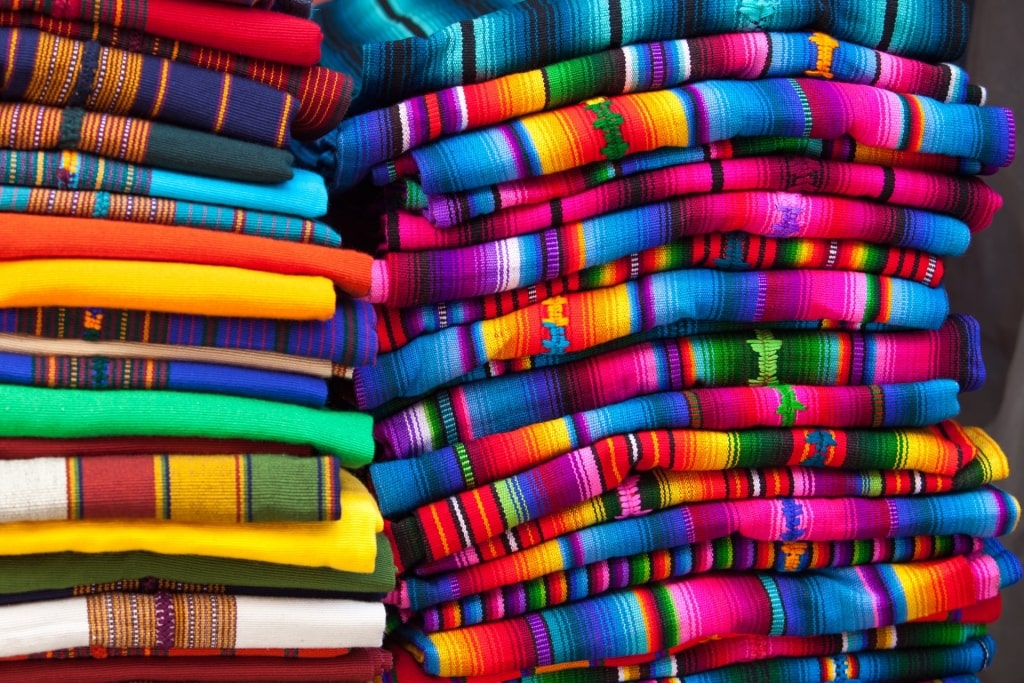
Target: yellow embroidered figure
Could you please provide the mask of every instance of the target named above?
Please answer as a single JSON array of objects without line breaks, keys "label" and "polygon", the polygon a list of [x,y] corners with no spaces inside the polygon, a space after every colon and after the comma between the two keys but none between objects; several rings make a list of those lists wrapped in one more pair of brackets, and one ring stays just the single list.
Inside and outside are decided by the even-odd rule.
[{"label": "yellow embroidered figure", "polygon": [[839,42],[830,36],[821,32],[810,35],[809,39],[817,48],[817,54],[816,69],[804,71],[807,76],[829,79],[833,79],[834,75],[831,70],[835,50],[839,47]]}]

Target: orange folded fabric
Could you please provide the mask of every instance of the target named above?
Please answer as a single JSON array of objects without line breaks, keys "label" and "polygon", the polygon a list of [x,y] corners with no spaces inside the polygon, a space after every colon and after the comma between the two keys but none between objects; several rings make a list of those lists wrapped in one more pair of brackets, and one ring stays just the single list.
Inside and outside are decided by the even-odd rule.
[{"label": "orange folded fabric", "polygon": [[197,229],[118,221],[64,217],[55,220],[53,216],[0,213],[0,260],[63,258],[107,259],[173,262],[225,266],[290,275],[306,275],[326,277],[346,293],[356,298],[369,293],[373,258],[369,255],[351,250],[274,240],[267,238]]}]

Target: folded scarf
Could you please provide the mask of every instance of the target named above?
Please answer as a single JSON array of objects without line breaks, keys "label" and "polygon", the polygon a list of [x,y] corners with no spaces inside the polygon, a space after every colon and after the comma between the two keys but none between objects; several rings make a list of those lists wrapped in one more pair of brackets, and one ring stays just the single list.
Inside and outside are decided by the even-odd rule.
[{"label": "folded scarf", "polygon": [[[996,542],[989,540],[985,551],[970,556],[910,564],[884,564],[853,568],[826,569],[798,577],[760,573],[718,576],[702,575],[629,590],[494,623],[429,634],[406,628],[400,633],[423,659],[424,671],[438,676],[464,676],[506,672],[566,662],[658,652],[688,641],[731,634],[814,635],[866,629],[902,623],[968,605],[995,595],[1000,588],[1020,581],[1020,561]],[[715,607],[727,604],[742,605],[744,609],[726,610]],[[864,609],[843,609],[843,605],[863,605]]]},{"label": "folded scarf", "polygon": [[109,647],[288,648],[311,647],[380,647],[384,628],[384,608],[379,603],[344,600],[159,593],[151,594],[114,593],[0,607],[0,656],[10,656],[35,652],[97,645]]},{"label": "folded scarf", "polygon": [[832,140],[785,137],[743,137],[691,147],[669,147],[647,152],[635,153],[613,161],[599,161],[557,173],[511,181],[457,193],[427,195],[414,178],[415,166],[408,156],[378,167],[382,173],[374,178],[378,185],[390,185],[384,190],[390,207],[420,212],[437,226],[450,227],[480,216],[515,207],[541,203],[578,194],[616,179],[675,166],[771,155],[799,155],[804,158],[863,164],[890,169],[907,169],[932,173],[966,175],[981,173],[994,173],[995,169],[970,161],[950,157],[884,149],[858,144],[846,135]]},{"label": "folded scarf", "polygon": [[327,132],[339,124],[351,98],[352,82],[346,75],[318,66],[300,67],[244,57],[235,53],[162,38],[157,36],[107,25],[57,19],[34,13],[0,10],[0,26],[34,28],[71,39],[96,41],[107,46],[194,65],[211,71],[228,74],[252,80],[291,94],[299,101],[299,108],[292,123],[292,134],[299,139],[314,138]]},{"label": "folded scarf", "polygon": [[[1012,162],[1015,146],[1013,116],[1009,109],[959,104],[945,104],[919,96],[895,94],[872,86],[805,79],[768,79],[755,81],[706,81],[674,89],[595,99],[558,110],[531,115],[509,123],[445,138],[411,152],[425,192],[429,194],[457,191],[579,167],[588,163],[666,147],[686,147],[744,136],[775,136],[830,138],[848,135],[861,145],[965,158],[1000,167]],[[949,130],[961,131],[956,137],[945,134]]]},{"label": "folded scarf", "polygon": [[[980,179],[904,169],[791,156],[776,156],[693,163],[671,166],[613,180],[578,193],[564,193],[546,202],[512,208],[452,226],[434,226],[428,218],[405,212],[388,212],[383,221],[388,248],[401,251],[459,247],[493,241],[582,220],[628,207],[659,202],[676,196],[712,193],[686,202],[672,203],[688,222],[694,220],[696,211],[714,210],[718,205],[712,201],[717,193],[763,191],[860,197],[896,205],[946,214],[966,223],[973,233],[986,228],[1003,200]],[[854,238],[872,242],[886,242],[941,253],[949,244],[936,239],[934,248],[896,230],[913,230],[912,226],[860,226],[861,233],[843,233],[849,217],[840,212],[833,218],[840,222],[835,234],[818,233],[829,228],[813,224],[813,219],[800,212],[781,236],[795,236],[794,228],[803,227],[802,237],[820,236]],[[838,206],[865,211],[859,203],[838,202]],[[747,228],[738,223],[736,228],[756,233],[757,227]],[[746,195],[728,195],[730,202]],[[729,208],[742,212],[742,204]]]},{"label": "folded scarf", "polygon": [[[518,390],[501,396],[530,396],[541,391],[540,401],[574,392],[613,402],[632,396],[671,389],[740,385],[763,386],[776,383],[825,385],[842,384],[890,384],[945,378],[956,379],[967,392],[978,388],[986,379],[980,353],[980,328],[975,320],[965,317],[952,317],[937,331],[880,333],[806,332],[778,332],[768,330],[648,342],[554,367],[518,372],[512,367],[501,383],[505,389],[516,384]],[[375,407],[395,398],[421,396],[462,377],[475,368],[458,364],[459,358],[440,364],[436,355],[410,359],[402,350],[380,356],[376,365],[354,370],[355,391],[366,406]]]},{"label": "folded scarf", "polygon": [[[1019,506],[1013,497],[989,487],[966,493],[913,497],[873,499],[853,497],[837,499],[787,498],[763,500],[752,498],[689,504],[642,518],[627,531],[648,538],[658,535],[650,529],[674,525],[677,532],[694,536],[680,537],[648,550],[719,538],[736,533],[757,541],[812,541],[893,538],[901,536],[964,534],[982,537],[998,536],[1013,530],[1019,517]],[[617,491],[625,510],[621,516],[642,514],[641,494],[628,490],[636,480],[627,481],[628,459],[618,477],[580,456],[578,460],[578,481],[567,483],[551,476],[566,473],[569,458],[557,459],[521,475],[420,507],[410,516],[390,524],[400,568],[443,559],[479,545],[525,523],[555,515],[598,496],[621,484],[627,491]],[[678,487],[685,503],[687,485],[708,484],[723,495],[772,495],[773,490],[760,491],[761,477],[755,474],[747,490],[731,488],[744,477],[740,474],[691,473]],[[855,476],[844,473],[827,473],[821,476],[809,475],[794,483],[792,489],[778,487],[784,495],[814,481],[834,481],[837,485],[830,493],[841,495],[860,494]],[[875,485],[907,495],[915,490],[913,473],[905,476],[875,477]],[[933,478],[935,492],[950,486]],[[765,473],[764,480],[781,475],[779,471]],[[999,511],[989,517],[982,510]],[[928,490],[922,481],[915,488]]]},{"label": "folded scarf", "polygon": [[[275,185],[245,183],[186,174],[112,160],[73,151],[60,152],[0,150],[0,172],[6,185],[50,188],[62,190],[98,191],[131,195],[163,198],[209,205],[216,205],[312,219],[324,215],[327,208],[327,194],[322,178],[311,172],[296,168],[291,179]],[[290,233],[279,229],[268,235],[295,241],[320,241],[328,246],[340,246],[340,237],[331,228],[305,220],[306,228]]]},{"label": "folded scarf", "polygon": [[404,386],[413,384],[424,358],[432,358],[439,371],[422,385],[428,389],[461,376],[492,361],[546,355],[563,356],[567,350],[576,353],[682,320],[756,323],[761,328],[780,321],[836,320],[849,323],[881,322],[903,328],[938,329],[949,311],[945,291],[906,281],[852,272],[808,271],[761,271],[749,273],[725,273],[706,270],[663,272],[617,286],[553,297],[504,316],[419,337],[396,351],[380,356],[377,365],[355,368],[353,374],[356,404],[362,409],[373,409],[404,393]]},{"label": "folded scarf", "polygon": [[[353,296],[365,296],[370,290],[372,257],[349,249],[337,249],[213,231],[117,221],[103,221],[85,218],[67,218],[55,223],[48,215],[0,214],[0,259],[116,259],[224,266],[287,275],[321,276],[328,278],[344,292]],[[58,302],[54,304],[33,303],[28,305],[110,306],[146,310],[150,308],[137,302],[133,305]],[[266,298],[272,296],[273,286],[254,284],[251,288]],[[242,317],[283,317],[296,320],[297,316],[277,316],[255,312],[233,314]],[[215,286],[206,291],[217,291]]]},{"label": "folded scarf", "polygon": [[911,248],[941,256],[962,255],[971,239],[966,224],[952,217],[917,210],[875,204],[860,200],[786,193],[738,192],[693,196],[610,213],[532,233],[471,246],[445,250],[387,253],[375,265],[375,303],[401,306],[481,296],[524,287],[606,263],[689,236],[738,231],[775,238],[795,237],[857,241]]},{"label": "folded scarf", "polygon": [[[705,268],[733,271],[780,269],[847,270],[887,276],[938,287],[944,277],[944,263],[940,258],[920,251],[875,245],[853,241],[766,238],[738,232],[703,235],[682,239],[551,280],[545,280],[529,286],[485,296],[399,308],[375,306],[380,350],[384,354],[405,346],[413,338],[450,327],[498,317],[562,294],[613,286],[664,271]],[[502,364],[493,360],[488,366],[497,369]]]},{"label": "folded scarf", "polygon": [[137,437],[98,437],[73,439],[51,438],[22,438],[0,437],[0,459],[19,459],[43,457],[79,457],[148,454],[197,454],[232,455],[240,453],[273,453],[283,455],[310,456],[314,450],[308,445],[240,439],[141,436]]},{"label": "folded scarf", "polygon": [[967,75],[958,66],[927,64],[837,40],[824,33],[736,33],[618,47],[482,83],[448,88],[344,120],[335,135],[319,141],[320,165],[337,174],[332,185],[342,190],[357,183],[372,167],[436,139],[550,109],[558,108],[596,97],[662,89],[692,82],[713,79],[806,76],[872,85],[895,92],[921,95],[949,103],[982,103],[985,98],[984,88],[968,84]]},{"label": "folded scarf", "polygon": [[[34,258],[0,261],[0,306],[5,308],[87,306],[119,308],[132,307],[159,312],[226,317],[262,317],[297,320],[327,320],[335,311],[336,299],[333,283],[325,277],[276,273],[227,265],[183,263],[171,258],[169,244],[166,262],[147,260],[109,260],[82,258]],[[63,250],[58,242],[41,249],[55,254]],[[46,238],[22,233],[25,241]],[[87,242],[93,236],[79,233],[79,241]],[[224,234],[229,239],[243,238],[237,235]],[[187,240],[177,248],[188,248]],[[50,216],[39,216],[52,223]]]},{"label": "folded scarf", "polygon": [[311,567],[325,567],[345,571],[370,574],[375,570],[376,543],[373,536],[383,530],[383,522],[372,497],[355,477],[342,469],[339,475],[342,483],[341,506],[344,514],[340,520],[332,522],[222,523],[199,524],[157,520],[85,520],[46,522],[20,522],[4,524],[4,555],[27,555],[70,552],[87,553],[113,553],[131,551],[144,551],[173,555],[199,555]]},{"label": "folded scarf", "polygon": [[520,5],[513,0],[461,1],[430,5],[392,0],[386,9],[369,0],[324,4],[315,15],[324,32],[323,65],[350,74],[357,82],[358,95],[352,110],[380,107],[411,95],[488,80],[623,45],[742,31],[779,31],[809,29],[825,31],[836,38],[887,52],[932,61],[954,61],[964,49],[969,31],[969,6],[962,0],[941,0],[926,7],[887,0],[841,0],[789,2],[782,6],[744,0],[739,6],[732,0],[712,0],[695,7],[668,0],[659,0],[626,6],[605,0],[568,3],[546,0],[537,7]]},{"label": "folded scarf", "polygon": [[175,391],[222,394],[290,403],[323,409],[328,399],[327,382],[310,376],[215,364],[99,356],[48,356],[5,353],[0,350],[0,383],[56,388],[85,389],[155,389]]},{"label": "folded scarf", "polygon": [[179,41],[184,41],[236,54],[298,66],[312,66],[320,57],[321,32],[313,22],[279,13],[195,0],[77,0],[67,3],[56,3],[49,0],[2,0],[1,9],[41,14],[60,20],[93,22]]},{"label": "folded scarf", "polygon": [[[334,366],[329,361],[292,355],[287,353],[230,349],[201,346],[184,346],[173,344],[156,344],[129,342],[109,342],[68,339],[54,339],[21,335],[0,334],[0,352],[36,356],[75,356],[115,358],[125,361],[175,361],[223,366],[235,369],[244,368],[323,379],[331,378],[340,366]],[[39,308],[31,310],[47,310]]]},{"label": "folded scarf", "polygon": [[249,182],[277,183],[292,178],[292,155],[286,151],[211,134],[144,120],[90,112],[75,108],[62,109],[22,103],[2,103],[0,107],[0,129],[8,132],[2,140],[5,148],[19,150],[75,150],[132,163]]},{"label": "folded scarf", "polygon": [[[740,432],[719,432],[707,430],[664,430],[661,435],[659,459],[667,459],[673,469],[693,471],[724,470],[740,467],[824,467],[851,470],[912,470],[952,478],[981,456],[989,462],[1005,462],[1005,454],[983,430],[949,421],[917,429],[858,430],[800,429],[751,429]],[[428,502],[507,477],[566,453],[615,436],[603,434],[602,425],[587,425],[582,419],[573,430],[569,420],[554,420],[445,447],[416,458],[372,463],[369,473],[383,515],[390,517]]]},{"label": "folded scarf", "polygon": [[0,28],[0,49],[3,77],[0,81],[0,95],[6,101],[20,101],[62,107],[81,107],[87,110],[157,120],[279,148],[290,144],[290,126],[299,104],[292,95],[245,78],[211,71],[174,61],[103,46],[94,41],[79,41],[31,29]]},{"label": "folded scarf", "polygon": [[[459,599],[446,601],[417,611],[413,617],[427,633],[501,620],[622,589],[686,575],[726,570],[735,571],[766,570],[790,573],[885,562],[913,562],[972,554],[982,549],[982,541],[966,536],[920,536],[907,538],[817,542],[762,542],[733,536],[710,541],[591,562],[528,579],[516,579],[510,572],[500,579],[500,560],[482,565],[478,569],[491,572],[502,585]],[[419,585],[422,579],[410,578],[402,585]],[[453,583],[468,571],[453,575]]]},{"label": "folded scarf", "polygon": [[[644,678],[660,672],[669,675],[688,675],[727,665],[773,658],[822,656],[871,651],[897,651],[927,647],[955,647],[986,635],[986,626],[980,623],[908,623],[899,625],[832,635],[798,636],[731,635],[677,648],[674,654],[663,657],[627,657],[576,663],[545,673],[532,673],[520,679],[529,683],[581,683],[586,680],[614,683],[626,677]],[[438,681],[422,671],[409,652],[400,648],[393,648],[396,667],[383,678],[386,683],[401,683],[407,680]],[[493,676],[481,676],[464,679],[473,683],[496,683],[503,679]]]},{"label": "folded scarf", "polygon": [[81,458],[40,458],[0,461],[0,522],[94,519],[162,519],[183,522],[306,522],[341,519],[340,460],[331,456],[302,457],[268,454],[208,455],[140,455],[96,456]]},{"label": "folded scarf", "polygon": [[347,654],[335,657],[274,659],[269,657],[237,656],[207,656],[153,659],[148,649],[146,656],[87,659],[89,658],[34,660],[0,663],[0,676],[28,683],[67,679],[82,683],[107,683],[112,680],[206,681],[248,683],[259,682],[310,681],[363,682],[375,679],[391,668],[392,656],[386,649],[354,648]]},{"label": "folded scarf", "polygon": [[65,340],[83,340],[90,343],[109,341],[139,342],[145,345],[202,346],[249,351],[271,351],[289,355],[329,360],[342,365],[360,365],[374,362],[376,350],[373,328],[375,320],[373,308],[364,303],[345,299],[339,302],[333,316],[327,321],[285,322],[263,318],[234,318],[191,316],[128,310],[85,308],[64,308],[0,309],[0,333],[26,335]]},{"label": "folded scarf", "polygon": [[320,410],[288,404],[240,397],[154,390],[128,390],[99,392],[0,385],[0,404],[7,407],[0,415],[0,432],[9,437],[75,438],[105,436],[192,436],[222,438],[239,438],[305,444],[340,458],[343,467],[357,468],[370,462],[374,448],[370,432],[371,419],[363,414]]},{"label": "folded scarf", "polygon": [[319,567],[307,567],[239,559],[226,559],[208,556],[169,554],[136,551],[97,553],[60,552],[17,556],[0,556],[0,573],[5,578],[0,587],[0,601],[17,602],[46,592],[58,597],[78,596],[116,590],[132,592],[197,592],[197,586],[209,586],[209,592],[227,592],[251,593],[255,590],[312,591],[339,593],[384,593],[395,587],[395,573],[390,546],[384,534],[377,534],[375,563],[370,574]]}]

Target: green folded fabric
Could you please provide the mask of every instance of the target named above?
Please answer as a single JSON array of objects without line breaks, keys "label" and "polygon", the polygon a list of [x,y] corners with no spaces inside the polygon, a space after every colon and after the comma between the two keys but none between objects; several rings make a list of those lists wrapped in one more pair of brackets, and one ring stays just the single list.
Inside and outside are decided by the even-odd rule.
[{"label": "green folded fabric", "polygon": [[395,587],[395,574],[391,548],[384,534],[376,534],[377,551],[375,567],[372,574],[360,574],[325,568],[312,568],[245,560],[236,560],[190,555],[167,555],[140,551],[132,552],[91,554],[70,552],[15,556],[0,556],[0,594],[7,595],[57,590],[153,577],[190,584],[269,588],[285,590],[314,590],[355,593],[381,593],[389,591]]},{"label": "green folded fabric", "polygon": [[346,469],[367,465],[373,458],[372,417],[359,413],[330,411],[262,400],[212,394],[163,391],[131,390],[101,392],[0,385],[0,434],[9,437],[75,438],[103,436],[179,436],[213,438],[235,438],[309,445],[326,454],[336,455]]}]

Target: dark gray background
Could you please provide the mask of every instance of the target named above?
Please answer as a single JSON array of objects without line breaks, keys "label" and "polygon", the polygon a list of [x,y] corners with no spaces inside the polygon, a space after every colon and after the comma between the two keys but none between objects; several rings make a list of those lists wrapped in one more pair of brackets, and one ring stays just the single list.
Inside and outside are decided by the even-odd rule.
[{"label": "dark gray background", "polygon": [[[1003,447],[1011,463],[1011,478],[1002,484],[1019,499],[1024,498],[1024,333],[1024,204],[1024,158],[987,180],[1004,198],[1004,206],[991,227],[975,237],[967,256],[947,262],[947,283],[953,311],[973,314],[981,322],[988,381],[980,392],[962,395],[963,423],[985,425]],[[1018,131],[1024,135],[1024,26],[1024,3],[1019,0],[977,0],[974,4],[974,22],[965,65],[972,81],[988,87],[990,104],[1011,107],[1018,117]],[[1003,617],[992,629],[999,649],[993,666],[981,676],[988,683],[1024,683],[1024,663],[1019,659],[1024,643],[1024,583],[1005,591]],[[1020,559],[1024,550],[1024,528],[1004,540]],[[1018,134],[1018,156],[1024,157],[1024,143]]]}]

